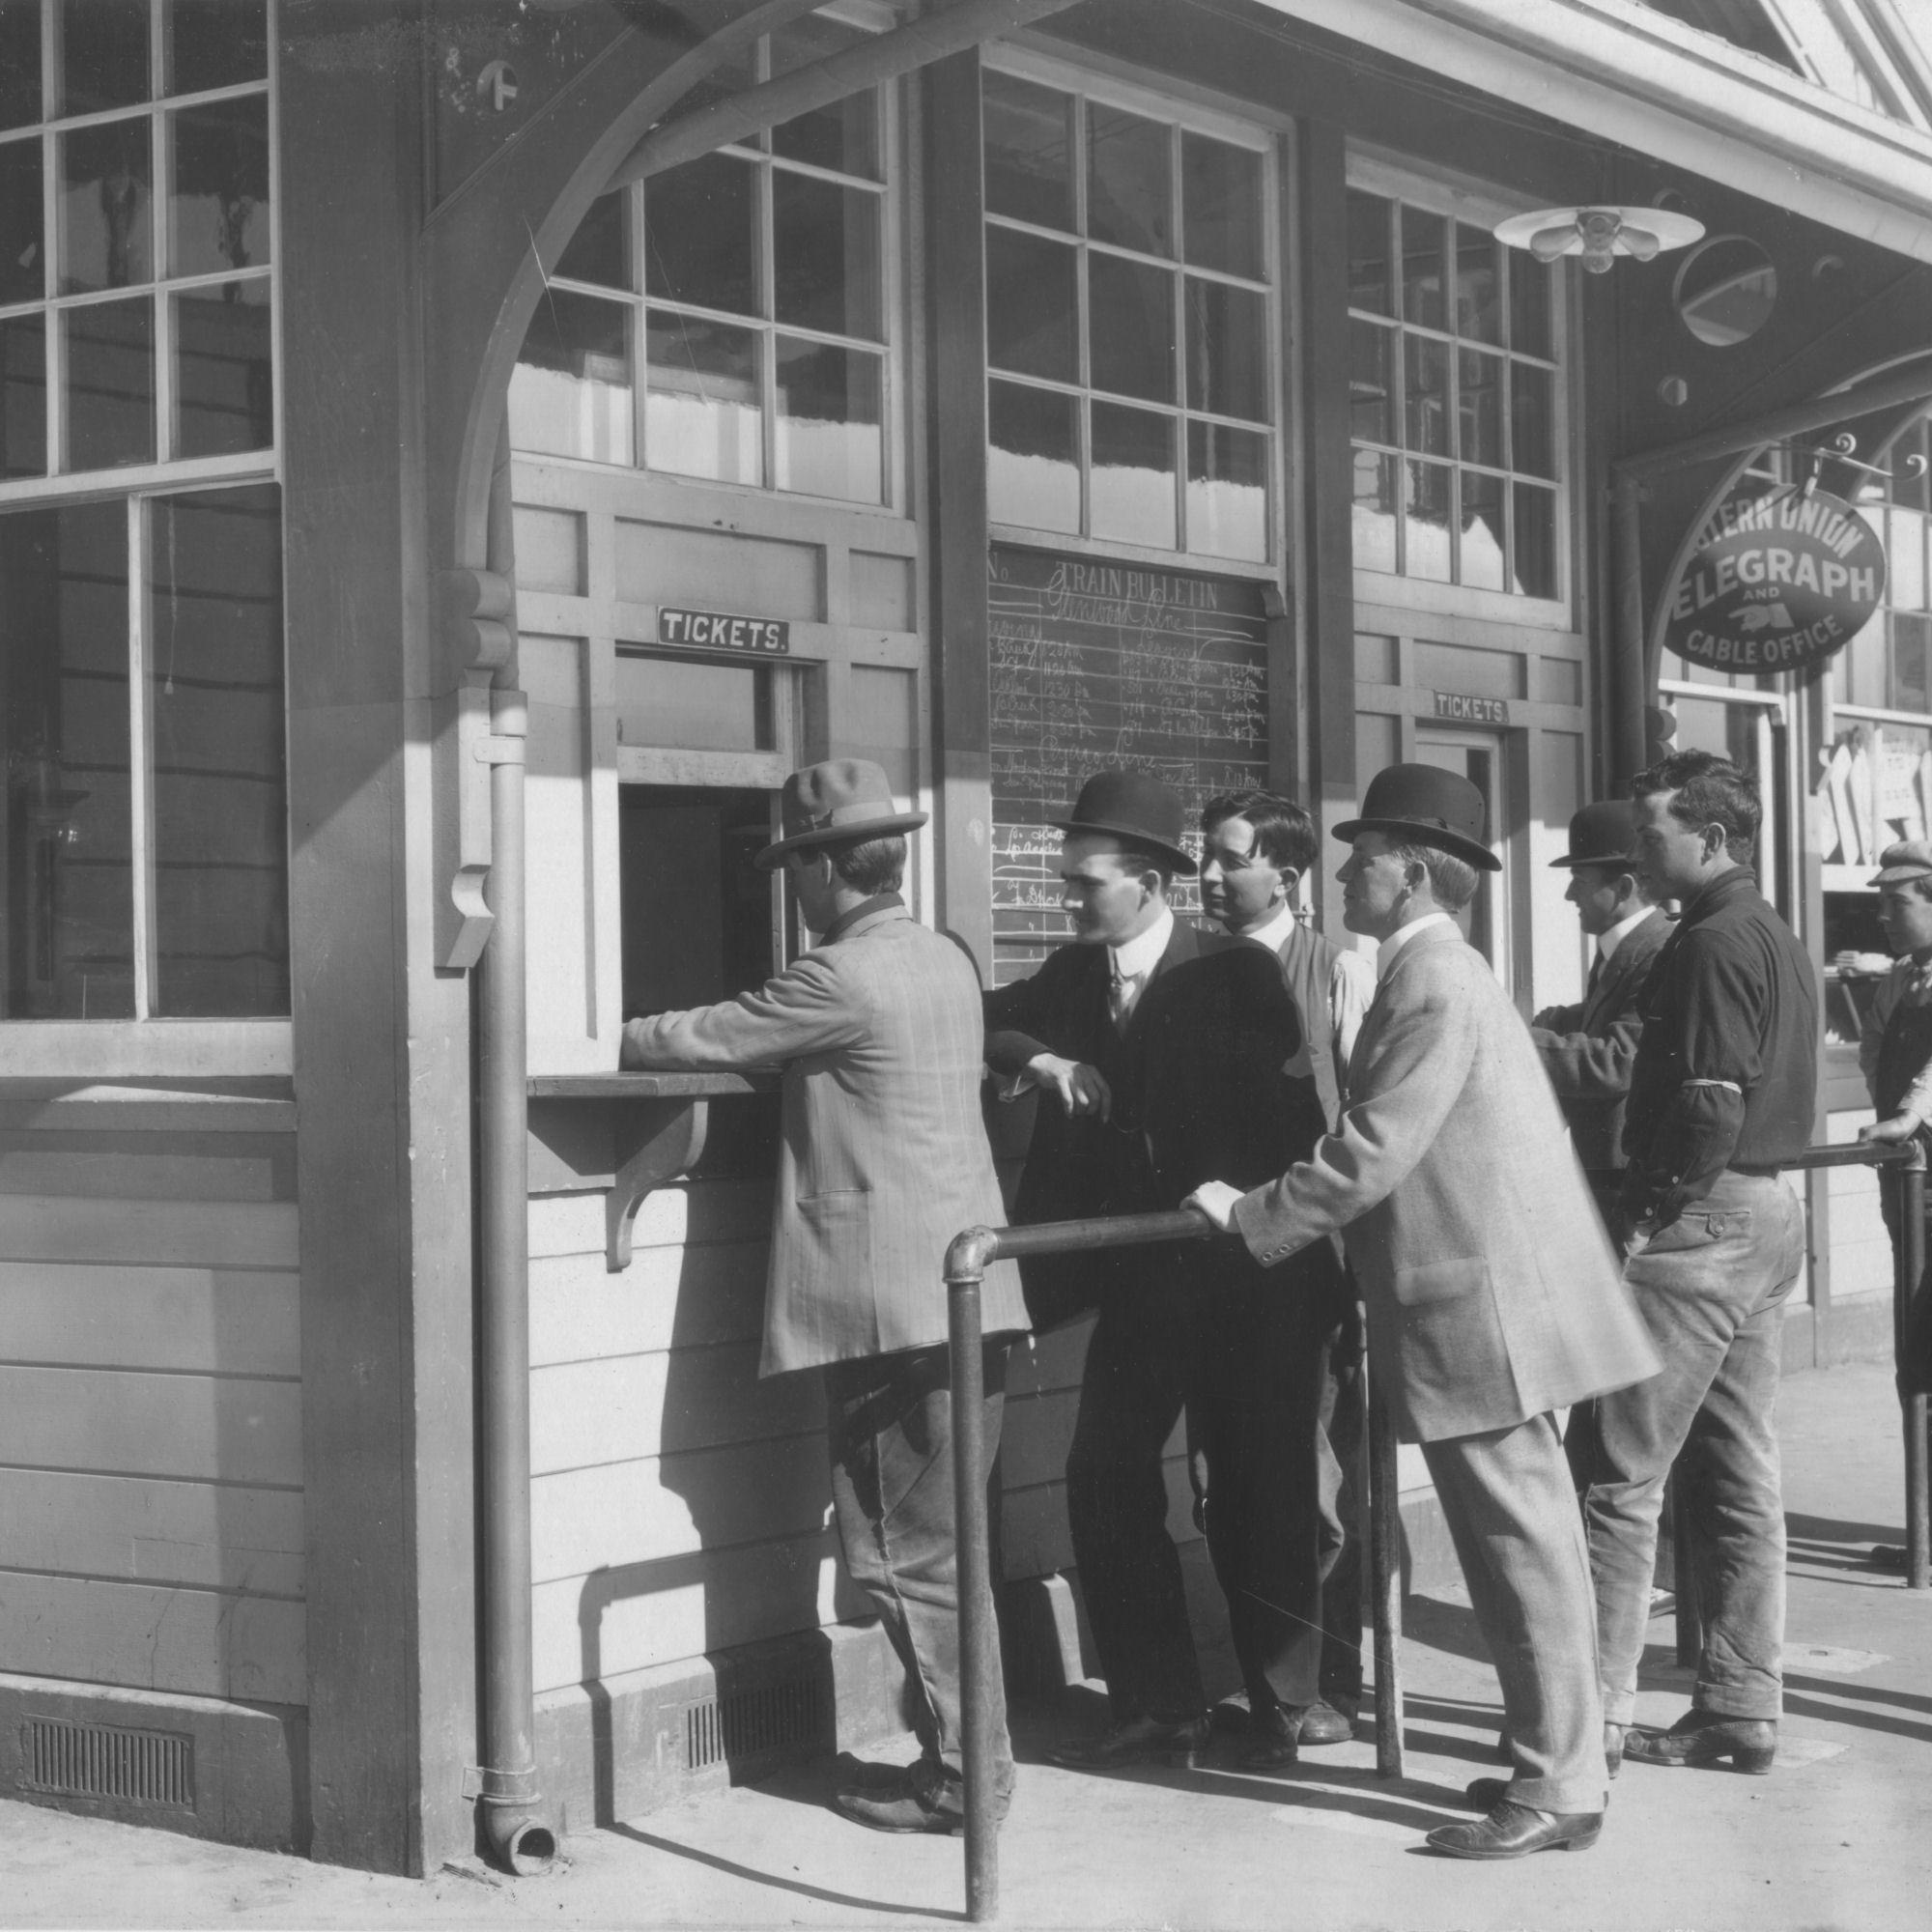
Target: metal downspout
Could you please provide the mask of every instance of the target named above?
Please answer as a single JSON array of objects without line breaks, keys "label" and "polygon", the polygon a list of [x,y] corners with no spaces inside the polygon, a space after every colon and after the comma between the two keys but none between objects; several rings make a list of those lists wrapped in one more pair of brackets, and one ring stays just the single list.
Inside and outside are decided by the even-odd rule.
[{"label": "metal downspout", "polygon": [[[513,646],[492,694],[492,734],[478,753],[490,761],[492,858],[487,892],[494,923],[479,963],[478,1035],[480,1285],[478,1303],[481,1629],[484,1671],[477,1820],[485,1846],[501,1865],[520,1876],[546,1872],[556,1855],[556,1837],[545,1815],[535,1764],[532,1651],[527,1217],[525,774],[527,699],[517,684],[515,589],[508,615]],[[507,421],[499,433],[489,505],[488,569],[515,585]]]}]

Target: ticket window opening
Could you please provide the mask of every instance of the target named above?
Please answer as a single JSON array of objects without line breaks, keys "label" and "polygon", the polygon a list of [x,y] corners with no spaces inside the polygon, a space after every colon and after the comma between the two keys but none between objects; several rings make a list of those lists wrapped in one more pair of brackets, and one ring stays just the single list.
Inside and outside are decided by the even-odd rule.
[{"label": "ticket window opening", "polygon": [[1507,987],[1512,982],[1509,931],[1507,839],[1510,822],[1504,791],[1504,761],[1501,735],[1418,728],[1414,747],[1417,761],[1453,772],[1468,780],[1483,797],[1491,846],[1505,863],[1502,872],[1482,871],[1474,898],[1458,918],[1468,940],[1485,956]]}]

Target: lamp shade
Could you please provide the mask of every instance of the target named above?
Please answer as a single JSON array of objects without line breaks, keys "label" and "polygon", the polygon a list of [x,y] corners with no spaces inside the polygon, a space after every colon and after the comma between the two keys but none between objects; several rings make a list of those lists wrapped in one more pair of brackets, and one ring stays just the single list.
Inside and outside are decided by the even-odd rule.
[{"label": "lamp shade", "polygon": [[1703,237],[1704,226],[1692,217],[1651,207],[1610,207],[1547,209],[1510,217],[1497,225],[1493,233],[1504,244],[1528,249],[1539,262],[1549,263],[1568,255],[1580,255],[1586,271],[1605,273],[1618,254],[1648,262],[1662,251],[1688,245]]}]

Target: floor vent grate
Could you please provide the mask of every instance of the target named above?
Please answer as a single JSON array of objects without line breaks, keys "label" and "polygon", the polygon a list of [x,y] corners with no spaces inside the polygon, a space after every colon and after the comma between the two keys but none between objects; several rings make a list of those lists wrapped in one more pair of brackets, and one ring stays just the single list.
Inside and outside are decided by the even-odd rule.
[{"label": "floor vent grate", "polygon": [[686,1769],[696,1772],[721,1763],[735,1764],[748,1759],[761,1758],[794,1746],[815,1744],[823,1729],[823,1701],[820,1684],[813,1678],[796,1678],[777,1684],[732,1691],[687,1708],[685,1729]]},{"label": "floor vent grate", "polygon": [[190,1809],[194,1805],[193,1739],[187,1735],[45,1719],[30,1719],[22,1727],[23,1782],[29,1789],[55,1795],[112,1799]]}]

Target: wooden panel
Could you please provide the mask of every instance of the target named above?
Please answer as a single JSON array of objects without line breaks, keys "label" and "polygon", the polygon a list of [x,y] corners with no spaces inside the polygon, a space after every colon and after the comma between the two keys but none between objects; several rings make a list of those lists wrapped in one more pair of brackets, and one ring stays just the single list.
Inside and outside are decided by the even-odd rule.
[{"label": "wooden panel", "polygon": [[80,1083],[67,1078],[0,1078],[0,1127],[152,1133],[290,1133],[296,1129],[297,1111],[287,1080],[219,1080],[189,1086],[177,1083],[117,1084],[108,1081]]},{"label": "wooden panel", "polygon": [[139,1374],[88,1369],[0,1367],[0,1464],[195,1479],[295,1488],[302,1481],[300,1385],[292,1381]]},{"label": "wooden panel", "polygon": [[571,639],[526,634],[519,644],[520,677],[530,698],[526,788],[526,838],[529,850],[526,973],[530,1033],[530,1065],[550,1066],[562,1043],[580,1043],[596,1034],[594,892],[591,860],[590,739],[583,643]]},{"label": "wooden panel", "polygon": [[563,1365],[535,1371],[531,1378],[531,1448],[533,1471],[545,1473],[744,1441],[805,1434],[822,1428],[823,1397],[818,1377],[790,1375],[758,1381],[756,1346],[736,1344]]},{"label": "wooden panel", "polygon": [[10,1577],[0,1604],[0,1654],[10,1671],[222,1698],[298,1704],[305,1702],[305,1613],[302,1604],[200,1590],[34,1576]]},{"label": "wooden panel", "polygon": [[628,1270],[610,1273],[602,1252],[541,1258],[530,1264],[530,1358],[537,1367],[608,1356],[640,1354],[671,1348],[756,1340],[761,1334],[768,1244],[762,1241],[688,1248],[661,1247],[637,1252]]},{"label": "wooden panel", "polygon": [[298,1597],[303,1589],[303,1514],[301,1496],[290,1492],[46,1471],[0,1469],[0,1570],[34,1570],[146,1582],[200,1585],[257,1594]]},{"label": "wooden panel", "polygon": [[823,552],[819,546],[618,519],[615,528],[615,592],[620,601],[721,611],[749,615],[810,621],[824,620]]},{"label": "wooden panel", "polygon": [[298,1220],[295,1206],[278,1203],[211,1204],[196,1202],[127,1200],[100,1201],[0,1195],[0,1259],[206,1265],[258,1268],[295,1267],[298,1264]]},{"label": "wooden panel", "polygon": [[[743,1241],[749,1233],[768,1230],[772,1197],[771,1182],[761,1180],[713,1181],[660,1188],[648,1196],[637,1218],[633,1250],[692,1244]],[[605,1197],[601,1191],[532,1199],[529,1211],[530,1254],[534,1258],[605,1252]]]},{"label": "wooden panel", "polygon": [[870,1602],[850,1583],[839,1556],[836,1534],[830,1530],[790,1542],[765,1543],[614,1568],[537,1585],[533,1593],[533,1658],[537,1691],[667,1663],[868,1613]]},{"label": "wooden panel", "polygon": [[0,1356],[21,1363],[201,1371],[292,1378],[299,1373],[298,1276],[292,1271],[114,1266],[93,1264],[0,1262]]},{"label": "wooden panel", "polygon": [[0,1130],[0,1195],[36,1195],[69,1198],[238,1202],[293,1201],[293,1144],[286,1135],[201,1134],[163,1137],[151,1133]]},{"label": "wooden panel", "polygon": [[585,1574],[593,1570],[814,1532],[824,1525],[830,1499],[825,1438],[815,1433],[544,1475],[532,1482],[533,1576],[542,1580]]}]

